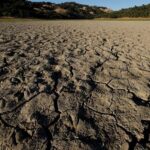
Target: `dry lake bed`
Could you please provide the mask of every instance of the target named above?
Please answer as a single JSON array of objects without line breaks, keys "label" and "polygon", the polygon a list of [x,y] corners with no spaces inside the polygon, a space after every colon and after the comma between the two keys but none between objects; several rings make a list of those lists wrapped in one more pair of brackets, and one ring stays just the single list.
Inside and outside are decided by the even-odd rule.
[{"label": "dry lake bed", "polygon": [[28,21],[26,22],[1,22],[0,25],[0,149],[3,150],[150,150],[150,21]]}]

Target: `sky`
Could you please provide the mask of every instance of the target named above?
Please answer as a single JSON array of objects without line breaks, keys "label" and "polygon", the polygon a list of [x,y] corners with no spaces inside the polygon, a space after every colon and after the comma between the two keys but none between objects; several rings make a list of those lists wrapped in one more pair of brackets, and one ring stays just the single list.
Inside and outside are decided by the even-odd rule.
[{"label": "sky", "polygon": [[30,0],[33,1],[45,1],[55,3],[70,2],[70,1],[77,2],[83,4],[93,5],[100,6],[105,6],[114,10],[118,10],[122,8],[126,8],[136,6],[134,5],[139,6],[145,4],[146,4],[150,3],[150,0]]}]

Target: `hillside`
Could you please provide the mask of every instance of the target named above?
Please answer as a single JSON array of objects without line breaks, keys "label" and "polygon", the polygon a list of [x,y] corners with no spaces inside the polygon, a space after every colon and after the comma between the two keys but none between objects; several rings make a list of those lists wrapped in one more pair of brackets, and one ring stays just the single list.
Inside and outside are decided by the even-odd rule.
[{"label": "hillside", "polygon": [[48,2],[33,2],[22,0],[2,0],[2,2],[0,5],[0,16],[5,16],[24,17],[45,18],[46,19],[83,19],[99,17],[106,16],[111,10],[105,7],[100,7],[84,5],[72,2],[68,2],[59,4],[56,4]]},{"label": "hillside", "polygon": [[150,17],[150,4],[147,5],[144,5],[136,7],[138,6],[136,6],[131,8],[123,9],[122,9],[118,11],[114,11],[110,14],[107,16],[113,18],[129,17]]},{"label": "hillside", "polygon": [[69,2],[58,4],[56,4],[48,2],[32,2],[25,0],[1,0],[0,7],[0,16],[8,16],[28,18],[33,18],[52,19],[84,19],[103,18],[112,18],[131,17],[150,17],[150,4],[146,5],[131,7],[133,8],[122,9],[118,11],[113,11],[105,7],[90,6],[76,3],[74,2]]}]

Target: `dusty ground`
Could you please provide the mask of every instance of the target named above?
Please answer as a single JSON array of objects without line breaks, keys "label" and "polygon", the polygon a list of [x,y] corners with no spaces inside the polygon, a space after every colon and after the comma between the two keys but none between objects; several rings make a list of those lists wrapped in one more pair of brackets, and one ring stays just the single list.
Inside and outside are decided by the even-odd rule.
[{"label": "dusty ground", "polygon": [[35,21],[36,22],[12,23],[0,23],[0,98],[0,149],[5,150],[94,150],[150,150],[150,22],[121,22],[79,21],[45,21],[41,22]]}]

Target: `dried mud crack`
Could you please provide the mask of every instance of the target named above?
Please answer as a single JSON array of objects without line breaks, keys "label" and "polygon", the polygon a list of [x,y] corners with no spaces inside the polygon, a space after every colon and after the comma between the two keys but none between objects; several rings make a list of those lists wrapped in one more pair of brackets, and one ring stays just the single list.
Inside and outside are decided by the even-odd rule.
[{"label": "dried mud crack", "polygon": [[36,21],[31,21],[22,23],[0,23],[0,150],[71,150],[146,150],[150,150],[150,38],[149,40],[150,27],[149,22],[126,22],[70,21],[44,21],[40,22]]}]

